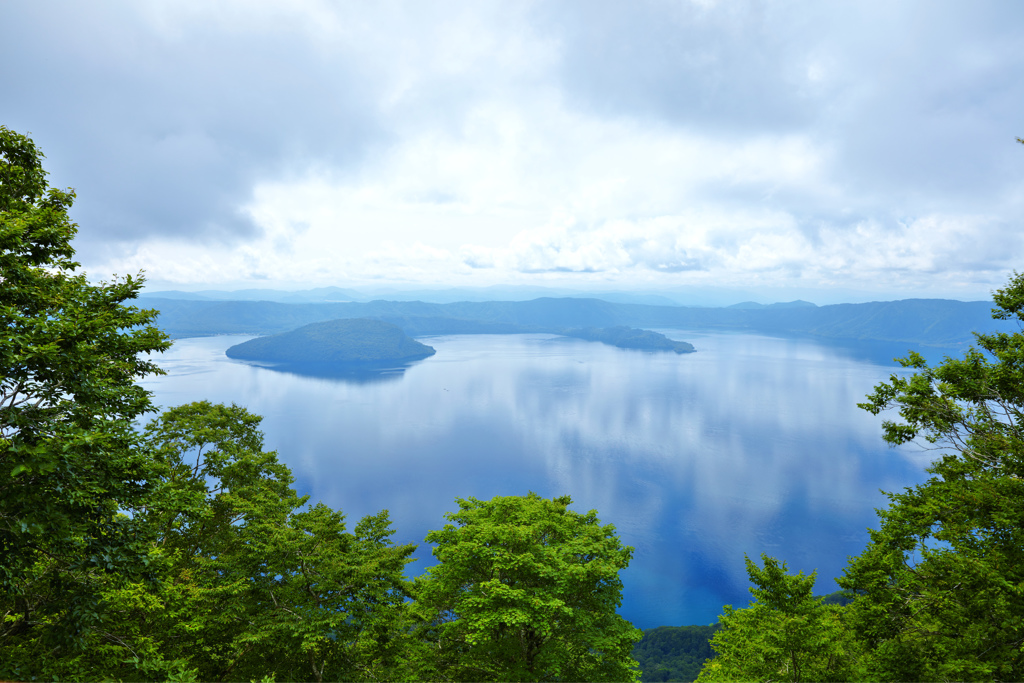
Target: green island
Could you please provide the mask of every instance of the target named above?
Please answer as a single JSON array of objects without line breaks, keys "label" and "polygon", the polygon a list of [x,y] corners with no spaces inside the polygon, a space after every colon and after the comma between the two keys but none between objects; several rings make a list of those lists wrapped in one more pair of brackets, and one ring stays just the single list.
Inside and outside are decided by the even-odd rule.
[{"label": "green island", "polygon": [[335,373],[340,369],[361,370],[399,366],[434,355],[434,349],[410,337],[402,327],[420,334],[506,334],[542,332],[607,344],[619,348],[650,351],[693,352],[693,344],[673,340],[660,333],[621,326],[606,328],[544,328],[540,326],[508,325],[500,326],[472,321],[451,321],[445,318],[407,319],[392,324],[373,318],[354,317],[310,324],[289,332],[255,338],[230,347],[224,353],[230,358],[269,364],[272,368],[321,375]]},{"label": "green island", "polygon": [[168,335],[156,326],[158,312],[133,306],[143,284],[141,275],[91,283],[74,260],[73,192],[50,187],[32,139],[0,126],[0,524],[0,680],[235,681],[612,681],[687,680],[701,664],[697,681],[924,681],[1024,679],[1024,299],[1024,274],[1016,273],[993,296],[992,318],[1013,324],[1012,330],[978,334],[962,355],[931,364],[914,351],[901,361],[905,371],[878,385],[859,406],[882,421],[886,443],[918,443],[934,451],[928,481],[889,495],[863,553],[849,558],[837,596],[814,597],[815,574],[792,573],[775,557],[745,558],[752,599],[747,607],[725,606],[716,626],[655,629],[644,634],[616,614],[624,592],[620,576],[634,553],[594,511],[575,512],[568,496],[521,495],[455,499],[459,509],[426,535],[437,563],[412,580],[403,575],[416,546],[396,543],[387,509],[350,524],[343,513],[295,491],[295,477],[274,451],[265,450],[259,417],[238,406],[199,401],[158,412],[140,379],[162,372],[151,356],[170,347]]},{"label": "green island", "polygon": [[605,328],[559,328],[508,324],[499,326],[471,321],[453,321],[442,319],[386,322],[378,319],[353,318],[312,323],[287,332],[255,338],[230,347],[224,352],[232,359],[270,364],[279,369],[326,370],[343,366],[351,368],[374,368],[406,364],[435,354],[434,349],[410,337],[402,327],[421,334],[523,333],[544,332],[602,343],[625,349],[674,352],[678,354],[694,352],[694,347],[686,342],[672,340],[660,333],[621,326]]},{"label": "green island", "polygon": [[434,355],[434,349],[411,338],[397,326],[379,320],[365,319],[343,319],[309,324],[289,332],[252,339],[230,347],[224,352],[232,359],[289,365],[328,364],[343,364],[363,366],[376,366],[408,363]]},{"label": "green island", "polygon": [[564,336],[573,337],[589,341],[599,342],[625,349],[656,351],[669,351],[679,354],[695,352],[693,345],[687,342],[673,340],[660,333],[649,330],[634,329],[624,326],[615,326],[607,328],[581,328],[565,330],[559,333]]}]

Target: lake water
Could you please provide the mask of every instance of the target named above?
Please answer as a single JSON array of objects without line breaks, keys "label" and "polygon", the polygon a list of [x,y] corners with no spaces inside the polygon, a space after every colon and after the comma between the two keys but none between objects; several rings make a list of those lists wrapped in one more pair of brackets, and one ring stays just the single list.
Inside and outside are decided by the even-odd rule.
[{"label": "lake water", "polygon": [[597,510],[602,523],[613,523],[625,543],[635,548],[634,559],[622,575],[625,589],[621,614],[640,628],[714,622],[724,603],[744,607],[750,599],[743,554],[756,558],[763,552],[787,561],[791,570],[818,571],[817,593],[833,592],[848,555],[860,553],[885,499],[878,489],[893,491],[925,480],[923,455],[911,448],[890,450],[881,439],[880,419],[855,407],[873,387],[897,369],[867,360],[871,355],[803,340],[663,330],[670,337],[692,342],[699,352],[685,355],[624,350],[595,343],[546,335],[467,335],[426,338],[437,354],[404,370],[371,377],[312,378],[230,361],[223,350],[249,337],[229,336],[180,340],[158,360],[169,375],[144,381],[162,407],[203,399],[241,405],[262,416],[267,446],[294,470],[298,490],[345,512],[351,527],[360,516],[388,508],[397,531],[394,541],[419,543],[413,575],[433,562],[423,536],[444,524],[443,512],[457,510],[454,498],[537,493],[547,497],[570,494],[576,511]]}]

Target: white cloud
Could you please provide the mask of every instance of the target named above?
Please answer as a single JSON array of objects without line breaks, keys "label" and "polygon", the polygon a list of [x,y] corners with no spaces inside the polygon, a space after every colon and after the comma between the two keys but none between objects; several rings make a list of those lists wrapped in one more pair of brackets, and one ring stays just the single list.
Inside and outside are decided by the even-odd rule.
[{"label": "white cloud", "polygon": [[[688,284],[864,287],[867,280],[920,288],[937,279],[957,285],[982,281],[999,281],[1007,267],[1006,255],[1020,249],[1012,236],[997,246],[976,236],[998,228],[999,220],[990,216],[930,214],[900,222],[889,215],[852,220],[836,212],[811,223],[775,199],[781,195],[814,205],[850,199],[831,180],[833,152],[805,137],[782,135],[723,141],[664,126],[643,126],[632,120],[607,120],[567,110],[554,92],[530,103],[487,101],[468,109],[455,131],[411,130],[354,173],[342,174],[325,167],[300,177],[259,184],[246,211],[264,235],[241,246],[224,245],[218,258],[191,258],[185,245],[168,245],[133,257],[132,264],[171,259],[170,269],[149,268],[152,278],[185,282],[257,278],[324,283],[386,279],[435,283],[522,281],[531,277],[575,277],[627,285]],[[194,248],[207,255],[210,245]]]},{"label": "white cloud", "polygon": [[[64,183],[79,186],[83,261],[96,274],[145,268],[153,279],[184,284],[265,279],[326,284],[385,278],[455,284],[562,279],[650,287],[696,284],[897,289],[962,286],[982,294],[1003,279],[1024,248],[1012,227],[1022,205],[1020,150],[1011,142],[1024,89],[1012,75],[1024,56],[1012,27],[1017,14],[993,3],[919,19],[922,5],[744,5],[710,2],[573,3],[243,2],[101,3],[92,14],[66,3],[66,25],[26,6],[10,13],[11,35],[34,38],[0,48],[20,52],[29,71],[11,82],[12,123],[38,118],[72,153],[43,142]],[[72,99],[79,117],[59,117],[50,90]]]}]

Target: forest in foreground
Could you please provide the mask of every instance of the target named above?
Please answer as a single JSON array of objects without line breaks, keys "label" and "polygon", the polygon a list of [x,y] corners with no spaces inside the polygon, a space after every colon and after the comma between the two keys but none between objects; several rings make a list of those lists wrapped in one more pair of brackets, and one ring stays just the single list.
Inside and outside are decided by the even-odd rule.
[{"label": "forest in foreground", "polygon": [[[153,406],[138,379],[161,371],[147,354],[169,348],[168,336],[155,325],[156,312],[131,305],[143,284],[137,276],[91,285],[73,259],[72,191],[48,187],[39,152],[30,139],[0,127],[0,429],[0,677],[13,680],[637,680],[640,632],[616,614],[631,550],[595,512],[574,513],[569,497],[510,496],[481,501],[468,495],[426,539],[440,563],[412,581],[402,575],[413,546],[394,544],[386,510],[349,525],[341,511],[309,502],[293,489],[291,472],[263,444],[258,417],[239,407],[199,402],[170,409],[136,428]],[[919,440],[936,451],[928,482],[891,495],[867,546],[838,580],[851,601],[844,605],[814,597],[815,575],[789,574],[784,563],[768,556],[746,561],[754,600],[747,608],[725,607],[710,643],[716,656],[703,665],[698,680],[1020,680],[1024,673],[1024,437],[1019,429],[1024,398],[1024,335],[1018,330],[977,335],[974,348],[933,366],[913,352],[902,363],[915,372],[879,385],[861,407],[896,419],[883,422],[885,439],[894,445]],[[1015,274],[994,296],[996,319],[1024,323],[1024,275]]]}]

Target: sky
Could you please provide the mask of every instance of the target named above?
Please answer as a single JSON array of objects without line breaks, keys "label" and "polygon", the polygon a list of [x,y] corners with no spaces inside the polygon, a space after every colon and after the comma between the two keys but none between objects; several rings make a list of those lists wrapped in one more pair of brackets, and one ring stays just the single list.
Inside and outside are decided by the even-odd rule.
[{"label": "sky", "polygon": [[1014,140],[1024,133],[1024,3],[995,2],[620,0],[389,1],[251,0],[7,0],[0,4],[0,124],[32,136],[45,155],[52,185],[76,188],[77,257],[94,280],[144,271],[151,289],[355,287],[474,287],[524,285],[602,291],[696,292],[765,302],[801,298],[820,303],[922,297],[985,299],[1024,263],[1024,147]]}]

